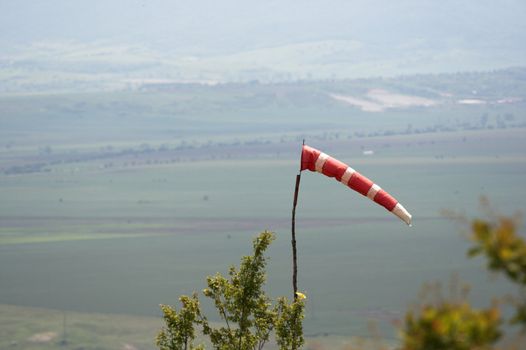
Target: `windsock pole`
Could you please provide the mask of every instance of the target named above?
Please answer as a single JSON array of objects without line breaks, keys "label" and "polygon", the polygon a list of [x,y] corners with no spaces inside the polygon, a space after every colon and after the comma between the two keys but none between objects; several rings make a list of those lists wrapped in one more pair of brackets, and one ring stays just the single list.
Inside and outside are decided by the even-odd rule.
[{"label": "windsock pole", "polygon": [[[292,242],[293,264],[293,274],[292,278],[293,288],[293,297],[295,301],[297,298],[297,293],[298,289],[297,286],[297,254],[296,243],[295,226],[295,222],[296,208],[298,199],[299,189],[301,177],[301,165],[300,170],[296,176],[295,188],[294,195],[292,212],[292,216],[291,229],[292,237],[291,244]],[[305,140],[303,140],[303,145],[305,144]]]}]

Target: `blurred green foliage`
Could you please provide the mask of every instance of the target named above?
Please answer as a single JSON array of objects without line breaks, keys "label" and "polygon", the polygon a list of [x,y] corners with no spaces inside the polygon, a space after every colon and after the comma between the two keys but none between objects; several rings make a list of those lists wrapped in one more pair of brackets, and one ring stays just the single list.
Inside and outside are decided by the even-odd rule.
[{"label": "blurred green foliage", "polygon": [[[478,310],[472,307],[464,297],[460,299],[450,298],[439,298],[433,302],[424,302],[415,310],[411,310],[406,313],[404,328],[402,332],[402,350],[426,349],[435,350],[449,350],[492,349],[503,334],[501,327],[504,321],[497,303],[486,309]],[[517,231],[520,226],[520,215],[510,216],[497,215],[491,208],[487,199],[482,197],[481,204],[487,215],[486,219],[479,218],[471,220],[469,237],[473,245],[466,254],[470,257],[481,255],[487,259],[487,268],[491,271],[502,273],[511,281],[519,286],[521,292],[524,292],[526,285],[526,242]],[[516,314],[510,320],[512,324],[521,324],[524,331],[526,327],[526,298],[523,293],[519,298],[510,298]]]},{"label": "blurred green foliage", "polygon": [[510,323],[519,324],[526,330],[526,296],[524,293],[526,286],[526,240],[517,232],[521,221],[519,215],[511,216],[506,216],[494,215],[486,199],[482,199],[482,204],[488,211],[490,216],[490,220],[475,219],[472,223],[471,228],[471,238],[473,245],[468,252],[468,256],[472,257],[479,255],[485,256],[487,260],[487,268],[492,271],[504,274],[508,279],[519,286],[521,294],[518,298],[513,298],[512,302],[515,308],[516,312]]},{"label": "blurred green foliage", "polygon": [[517,224],[513,218],[507,217],[501,217],[495,222],[490,222],[479,219],[474,220],[472,224],[472,236],[474,245],[468,252],[468,256],[484,255],[487,259],[487,267],[491,270],[503,273],[514,282],[520,285],[526,285],[526,245],[523,238],[517,235]]},{"label": "blurred green foliage", "polygon": [[426,303],[417,310],[407,312],[405,320],[405,329],[403,333],[403,350],[442,349],[456,350],[487,349],[500,338],[501,334],[499,327],[501,323],[500,312],[496,306],[483,310],[474,309],[467,301],[442,301],[436,304]]}]

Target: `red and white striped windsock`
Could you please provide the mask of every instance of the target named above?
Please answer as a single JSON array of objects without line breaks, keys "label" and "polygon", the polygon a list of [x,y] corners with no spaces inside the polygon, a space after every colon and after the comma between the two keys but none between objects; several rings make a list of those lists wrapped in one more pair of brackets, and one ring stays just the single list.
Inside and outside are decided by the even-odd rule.
[{"label": "red and white striped windsock", "polygon": [[304,145],[302,150],[301,165],[301,171],[306,170],[315,171],[334,178],[345,185],[367,197],[385,208],[397,216],[407,224],[411,226],[411,214],[394,198],[372,181],[344,163],[314,148]]}]

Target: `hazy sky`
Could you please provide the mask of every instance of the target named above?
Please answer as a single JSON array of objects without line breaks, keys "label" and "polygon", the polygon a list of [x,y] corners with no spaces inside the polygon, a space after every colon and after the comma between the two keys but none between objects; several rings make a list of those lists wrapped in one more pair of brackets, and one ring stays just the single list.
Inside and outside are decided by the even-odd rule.
[{"label": "hazy sky", "polygon": [[168,79],[180,81],[276,81],[302,79],[352,78],[466,71],[484,71],[524,65],[526,61],[526,0],[339,0],[194,0],[190,1],[168,0],[0,0],[0,77],[0,91],[27,90],[71,82],[62,87],[67,89],[97,82],[105,86],[134,79]]},{"label": "hazy sky", "polygon": [[204,51],[225,51],[317,40],[338,39],[349,39],[379,44],[402,43],[418,40],[425,41],[427,45],[441,45],[446,42],[462,45],[524,46],[526,39],[526,1],[522,0],[365,0],[264,1],[244,0],[195,0],[189,1],[167,0],[20,0],[14,1],[0,0],[0,39],[4,42],[14,44],[45,40],[75,40],[82,41],[105,40],[153,45],[175,50],[198,46]]}]

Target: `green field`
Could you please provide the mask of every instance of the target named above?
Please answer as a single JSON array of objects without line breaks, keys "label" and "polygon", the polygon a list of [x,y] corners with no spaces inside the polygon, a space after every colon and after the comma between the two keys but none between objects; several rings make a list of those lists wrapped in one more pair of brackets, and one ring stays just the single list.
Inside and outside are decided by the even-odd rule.
[{"label": "green field", "polygon": [[[294,160],[263,161],[202,161],[124,171],[78,172],[66,175],[51,173],[4,177],[2,184],[2,204],[0,262],[2,278],[1,303],[87,312],[157,315],[159,303],[176,303],[178,295],[202,289],[205,275],[223,271],[249,251],[250,238],[263,229],[275,230],[279,238],[270,251],[269,290],[274,295],[290,294],[290,255],[288,222],[291,194],[296,165]],[[391,318],[401,317],[406,306],[415,299],[420,285],[428,280],[445,279],[455,271],[475,286],[473,296],[480,305],[493,294],[508,290],[503,281],[491,282],[478,261],[466,261],[464,255],[467,245],[455,226],[440,216],[440,210],[474,208],[480,194],[487,194],[501,210],[524,209],[522,180],[526,169],[525,159],[470,158],[471,162],[410,158],[383,158],[360,159],[355,166],[394,193],[414,215],[414,227],[408,228],[387,212],[336,183],[311,172],[303,175],[298,216],[300,287],[310,295],[306,331],[311,335],[321,334],[367,336],[367,319],[371,317],[388,329]]]},{"label": "green field", "polygon": [[[158,303],[176,304],[179,295],[203,289],[206,275],[224,271],[250,251],[251,238],[264,229],[275,231],[278,239],[269,249],[268,291],[272,296],[291,295],[290,212],[301,139],[348,163],[372,179],[398,199],[413,214],[414,226],[409,228],[385,210],[334,181],[313,173],[303,173],[297,219],[299,262],[299,288],[308,294],[306,330],[312,349],[341,347],[352,337],[372,337],[367,323],[373,320],[386,342],[396,344],[396,330],[392,325],[417,298],[421,284],[439,279],[445,283],[455,273],[473,286],[471,297],[476,306],[487,305],[493,296],[515,291],[502,279],[489,277],[481,260],[466,260],[465,252],[469,244],[461,234],[462,227],[440,214],[444,208],[478,216],[478,198],[485,194],[500,212],[525,211],[526,138],[524,102],[507,105],[463,106],[442,104],[428,109],[414,108],[369,113],[329,102],[316,91],[327,91],[328,82],[304,86],[276,86],[276,95],[266,96],[273,86],[230,86],[223,89],[183,86],[182,91],[71,95],[1,97],[0,202],[0,348],[60,348],[65,314],[69,349],[153,349],[153,337],[160,324]],[[372,80],[360,84],[335,83],[334,90],[362,91],[381,83]],[[31,336],[48,332],[55,334],[50,341],[40,343]],[[410,86],[420,86],[414,81],[397,84],[398,93],[407,93]],[[499,87],[485,98],[499,98]],[[213,313],[212,305],[205,305],[207,312]]]}]

